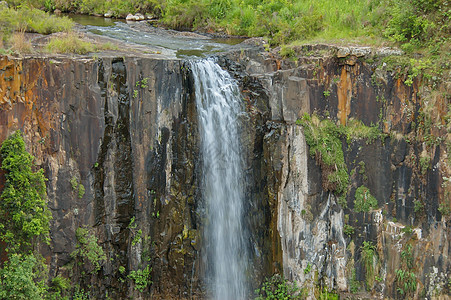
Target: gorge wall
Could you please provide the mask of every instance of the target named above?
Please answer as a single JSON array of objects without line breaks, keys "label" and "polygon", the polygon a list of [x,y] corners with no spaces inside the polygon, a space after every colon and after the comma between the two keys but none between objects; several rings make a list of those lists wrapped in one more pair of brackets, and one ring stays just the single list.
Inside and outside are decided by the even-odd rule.
[{"label": "gorge wall", "polygon": [[[265,277],[277,272],[305,287],[312,297],[323,286],[353,297],[349,290],[360,291],[360,297],[402,297],[399,290],[405,282],[396,277],[399,270],[415,274],[415,290],[410,291],[411,298],[449,296],[450,250],[449,216],[451,184],[447,143],[449,139],[449,120],[445,119],[449,104],[450,86],[447,82],[438,83],[434,90],[416,78],[410,86],[379,60],[393,52],[386,50],[322,46],[307,46],[298,49],[292,59],[284,59],[257,46],[238,50],[219,55],[218,62],[236,78],[241,88],[245,112],[240,120],[245,169],[246,225],[250,230],[251,276],[256,288]],[[98,298],[203,298],[206,292],[202,280],[206,267],[203,263],[201,196],[198,128],[192,76],[187,62],[157,56],[122,57],[103,54],[96,58],[84,57],[0,58],[0,142],[17,129],[22,129],[29,150],[46,173],[49,203],[53,215],[50,246],[42,245],[42,252],[49,266],[51,276],[61,275],[72,278]],[[328,189],[321,163],[310,154],[299,118],[315,112],[319,117],[344,125],[355,118],[367,125],[375,124],[387,135],[372,140],[364,137],[341,138],[344,159],[350,176],[348,188],[341,199]],[[96,236],[106,255],[98,272],[75,263],[72,254],[77,244],[76,231],[80,226]],[[357,212],[354,201],[357,188],[364,185],[377,200],[377,207],[367,212]],[[152,284],[141,293],[127,277],[132,271],[144,270],[147,265],[151,267]],[[369,274],[362,258],[363,241],[374,244],[373,275]],[[414,264],[402,263],[408,255]]]}]

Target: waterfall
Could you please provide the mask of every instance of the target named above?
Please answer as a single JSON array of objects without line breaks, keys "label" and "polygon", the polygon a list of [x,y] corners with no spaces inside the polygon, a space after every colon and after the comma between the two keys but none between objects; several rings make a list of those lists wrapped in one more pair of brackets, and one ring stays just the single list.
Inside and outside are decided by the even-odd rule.
[{"label": "waterfall", "polygon": [[244,199],[243,186],[242,161],[240,148],[238,118],[241,111],[240,104],[240,94],[237,85],[227,72],[223,70],[211,59],[191,62],[195,85],[195,91],[201,141],[202,169],[202,186],[207,220],[204,235],[204,248],[207,266],[207,282],[211,289],[214,299],[245,299],[247,295],[247,287],[245,275],[247,260],[243,223],[243,203]]}]

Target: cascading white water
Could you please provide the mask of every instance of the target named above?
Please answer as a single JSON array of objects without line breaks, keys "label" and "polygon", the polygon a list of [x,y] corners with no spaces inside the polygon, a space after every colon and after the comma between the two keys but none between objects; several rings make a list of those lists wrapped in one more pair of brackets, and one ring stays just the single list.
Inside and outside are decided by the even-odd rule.
[{"label": "cascading white water", "polygon": [[240,94],[237,85],[227,72],[223,70],[211,59],[191,62],[192,71],[194,76],[196,101],[199,119],[199,127],[201,139],[203,194],[207,218],[207,222],[204,237],[208,274],[207,282],[211,285],[213,298],[222,300],[235,299],[245,299],[247,295],[245,272],[247,264],[247,254],[244,240],[243,215],[243,182],[242,163],[237,119],[241,111],[240,106]]}]

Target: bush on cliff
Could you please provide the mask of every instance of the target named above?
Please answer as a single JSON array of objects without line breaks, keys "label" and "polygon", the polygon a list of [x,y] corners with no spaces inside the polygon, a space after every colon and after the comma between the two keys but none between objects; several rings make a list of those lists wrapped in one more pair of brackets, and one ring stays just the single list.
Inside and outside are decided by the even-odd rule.
[{"label": "bush on cliff", "polygon": [[51,214],[47,207],[47,202],[45,180],[42,168],[35,172],[33,163],[34,157],[26,151],[24,142],[20,131],[17,131],[6,139],[1,146],[0,153],[2,160],[2,168],[5,172],[5,185],[0,197],[0,240],[6,243],[9,252],[24,251],[31,251],[37,241],[49,241],[49,222],[51,218]]},{"label": "bush on cliff", "polygon": [[61,290],[54,287],[52,291],[47,285],[48,272],[42,257],[37,251],[40,242],[49,242],[49,223],[51,215],[47,205],[45,178],[42,169],[34,171],[36,167],[33,163],[34,157],[26,151],[25,144],[20,131],[16,131],[3,142],[0,149],[1,167],[4,172],[5,181],[3,190],[0,196],[0,228],[1,254],[7,254],[7,259],[0,269],[0,299],[61,299]]},{"label": "bush on cliff", "polygon": [[37,259],[32,255],[13,254],[0,270],[0,299],[43,299],[46,292],[46,286],[44,281],[38,275],[39,273],[36,269],[38,265]]}]

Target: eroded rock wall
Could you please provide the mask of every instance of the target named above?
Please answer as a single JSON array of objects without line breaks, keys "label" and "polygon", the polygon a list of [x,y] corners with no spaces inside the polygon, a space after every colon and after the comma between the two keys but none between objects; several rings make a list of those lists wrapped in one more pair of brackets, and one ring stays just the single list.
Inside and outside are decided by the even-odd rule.
[{"label": "eroded rock wall", "polygon": [[[307,289],[312,296],[318,285],[335,289],[352,298],[351,290],[367,291],[366,297],[433,297],[449,295],[450,249],[449,213],[445,208],[450,206],[449,159],[446,149],[449,134],[444,116],[449,105],[450,84],[445,82],[432,86],[419,78],[414,79],[412,85],[406,85],[407,74],[401,75],[381,61],[386,55],[400,55],[395,50],[315,45],[299,47],[291,59],[283,59],[274,53],[251,50],[228,54],[221,62],[240,82],[249,112],[260,115],[264,121],[260,128],[264,133],[263,150],[269,201],[278,205],[271,210],[271,220],[276,220],[281,247],[284,275]],[[321,168],[310,154],[302,129],[296,122],[305,113],[315,113],[345,126],[350,119],[360,120],[367,126],[376,125],[387,136],[370,141],[364,138],[342,139],[345,161],[351,178],[344,202],[322,187]],[[377,208],[367,212],[357,212],[354,206],[356,188],[363,185],[368,187],[377,200]],[[364,240],[374,246],[373,276],[368,276],[362,255]],[[396,275],[400,270],[414,274],[414,290],[406,291],[403,279]],[[415,263],[406,267],[407,256]],[[261,104],[262,98],[267,103],[265,111]],[[435,124],[428,128],[424,124],[428,122]]]},{"label": "eroded rock wall", "polygon": [[[50,207],[53,215],[50,247],[43,246],[44,255],[50,266],[51,276],[62,275],[78,279],[84,289],[91,285],[91,295],[102,298],[108,296],[118,299],[133,295],[141,297],[126,276],[133,270],[143,270],[147,264],[152,267],[153,288],[144,290],[146,295],[153,294],[155,298],[175,297],[186,298],[201,293],[196,261],[200,241],[197,229],[196,209],[198,145],[197,133],[197,121],[192,90],[192,80],[182,61],[131,57],[73,58],[64,57],[12,59],[2,56],[0,82],[2,95],[0,114],[0,136],[2,140],[15,130],[23,130],[28,149],[36,158],[36,164],[45,169]],[[107,259],[101,263],[101,271],[82,280],[83,267],[73,266],[71,254],[78,243],[75,234],[78,227],[87,227],[98,239],[98,243],[103,247]]]},{"label": "eroded rock wall", "polygon": [[[372,296],[398,297],[396,271],[400,268],[403,252],[411,247],[417,288],[411,297],[432,296],[449,293],[448,278],[450,271],[449,215],[442,215],[442,207],[450,206],[449,164],[444,139],[429,144],[416,137],[425,133],[417,130],[424,101],[429,101],[434,123],[442,118],[449,102],[446,83],[439,85],[440,93],[432,93],[417,78],[410,87],[377,61],[389,52],[385,50],[309,46],[298,51],[295,58],[285,60],[258,47],[219,55],[218,62],[236,78],[242,90],[244,113],[241,117],[241,135],[245,160],[246,225],[249,231],[252,288],[257,287],[265,276],[278,272],[306,287],[312,296],[320,285],[346,293],[357,283]],[[158,58],[102,56],[96,59],[77,57],[32,58],[14,59],[2,57],[0,63],[0,142],[16,129],[23,130],[28,148],[47,175],[49,203],[53,215],[50,247],[42,246],[52,274],[81,278],[82,268],[72,265],[77,240],[75,234],[77,227],[87,227],[95,234],[107,257],[99,272],[81,281],[86,287],[91,286],[94,297],[120,299],[125,297],[165,299],[170,298],[204,298],[202,248],[202,191],[199,187],[199,141],[192,79],[188,66],[183,61]],[[314,113],[344,125],[352,118],[362,120],[366,125],[377,124],[387,137],[369,142],[365,139],[342,140],[345,161],[350,175],[350,182],[344,203],[322,187],[322,169],[309,153],[302,127],[296,122],[304,113]],[[367,186],[378,202],[378,208],[366,213],[354,211],[355,190],[362,185]],[[374,265],[378,278],[369,283],[361,257],[363,241],[369,241],[375,246],[377,259]],[[148,265],[152,268],[152,285],[139,293],[127,276],[131,271],[141,270]],[[441,128],[433,127],[428,134],[435,138],[449,134],[445,125]],[[430,156],[430,164],[421,169],[420,157]],[[352,226],[355,232],[345,235],[345,225]],[[415,210],[417,203],[423,204],[421,210]]]}]

